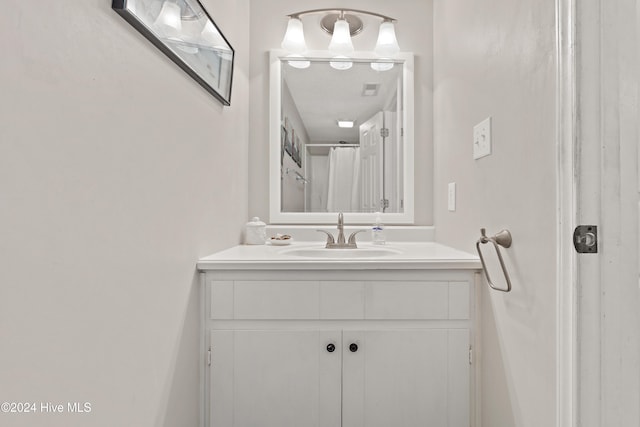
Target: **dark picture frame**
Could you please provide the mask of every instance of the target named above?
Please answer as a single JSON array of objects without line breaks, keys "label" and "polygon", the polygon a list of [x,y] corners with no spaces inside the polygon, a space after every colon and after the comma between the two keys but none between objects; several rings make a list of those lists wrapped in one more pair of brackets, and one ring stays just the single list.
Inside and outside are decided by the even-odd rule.
[{"label": "dark picture frame", "polygon": [[226,106],[230,105],[235,52],[199,0],[112,0],[112,8],[154,45],[213,96]]},{"label": "dark picture frame", "polygon": [[289,137],[288,132],[285,126],[282,126],[282,143],[284,152],[285,152],[290,155],[292,154],[292,145],[291,140]]},{"label": "dark picture frame", "polygon": [[298,167],[302,167],[301,160],[301,148],[300,139],[298,135],[295,135],[294,142],[293,140],[292,146],[293,144],[292,157],[293,161],[295,162]]}]

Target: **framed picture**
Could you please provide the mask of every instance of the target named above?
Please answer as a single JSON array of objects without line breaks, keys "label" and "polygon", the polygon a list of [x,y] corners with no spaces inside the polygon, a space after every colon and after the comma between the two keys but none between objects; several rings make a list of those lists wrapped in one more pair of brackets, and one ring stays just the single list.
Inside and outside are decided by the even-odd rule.
[{"label": "framed picture", "polygon": [[234,60],[235,52],[199,0],[112,0],[112,8],[174,62],[211,94],[225,105],[230,105]]},{"label": "framed picture", "polygon": [[293,149],[292,158],[299,168],[300,166],[301,168],[301,157],[300,153],[301,153],[300,139],[298,135],[296,135],[293,144]]},{"label": "framed picture", "polygon": [[281,132],[281,136],[283,149],[283,153],[285,152],[290,155],[291,155],[292,151],[292,146],[291,141],[288,135],[287,129],[283,126]]}]

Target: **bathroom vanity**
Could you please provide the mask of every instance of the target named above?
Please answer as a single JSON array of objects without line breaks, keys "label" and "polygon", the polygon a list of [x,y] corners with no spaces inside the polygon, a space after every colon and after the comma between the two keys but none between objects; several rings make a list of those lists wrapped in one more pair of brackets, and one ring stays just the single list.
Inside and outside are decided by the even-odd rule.
[{"label": "bathroom vanity", "polygon": [[197,263],[202,275],[202,425],[213,427],[339,427],[437,426],[442,427],[466,427],[475,425],[474,401],[476,382],[473,354],[475,347],[475,291],[479,262],[476,257],[435,243],[395,243],[377,247],[367,243],[352,251],[324,249],[322,244],[306,242],[285,247],[265,246],[238,246],[202,259]]}]

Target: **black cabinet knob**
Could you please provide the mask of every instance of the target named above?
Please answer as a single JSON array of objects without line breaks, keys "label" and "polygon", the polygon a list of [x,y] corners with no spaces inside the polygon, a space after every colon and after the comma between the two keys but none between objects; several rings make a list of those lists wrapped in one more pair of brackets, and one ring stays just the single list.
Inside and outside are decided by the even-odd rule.
[{"label": "black cabinet knob", "polygon": [[352,352],[357,352],[358,348],[358,345],[355,343],[351,343],[349,346],[349,350]]},{"label": "black cabinet knob", "polygon": [[332,353],[333,352],[335,351],[335,345],[331,343],[329,344],[328,344],[326,348],[328,352]]}]

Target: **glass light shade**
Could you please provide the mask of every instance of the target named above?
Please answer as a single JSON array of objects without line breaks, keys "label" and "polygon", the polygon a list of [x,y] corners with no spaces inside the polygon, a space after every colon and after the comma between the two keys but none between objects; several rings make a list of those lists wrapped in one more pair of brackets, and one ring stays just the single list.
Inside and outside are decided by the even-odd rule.
[{"label": "glass light shade", "polygon": [[331,41],[328,48],[330,52],[340,55],[348,55],[354,52],[354,48],[352,43],[349,26],[346,20],[342,19],[338,19],[335,24]]},{"label": "glass light shade", "polygon": [[302,55],[296,54],[290,54],[285,57],[292,60],[287,61],[289,66],[299,69],[305,69],[309,67],[311,63],[310,62],[310,61],[305,59]]},{"label": "glass light shade", "polygon": [[374,51],[376,54],[382,57],[391,57],[400,52],[400,49],[396,37],[394,23],[387,21],[383,21],[380,26],[377,42]]},{"label": "glass light shade", "polygon": [[370,65],[373,70],[378,71],[386,71],[390,70],[394,67],[394,63],[392,62],[372,62]]},{"label": "glass light shade", "polygon": [[177,36],[181,30],[182,26],[181,21],[181,15],[180,8],[177,4],[170,1],[165,1],[157,18],[154,23],[155,27],[159,29],[165,36]]},{"label": "glass light shade", "polygon": [[305,52],[307,48],[304,36],[303,24],[299,18],[292,17],[289,20],[284,38],[281,44],[282,48],[290,52],[299,54]]},{"label": "glass light shade", "polygon": [[337,59],[337,61],[330,61],[329,64],[331,67],[337,70],[347,70],[353,67],[353,62],[346,60],[350,59],[345,56],[336,56],[332,59]]}]

